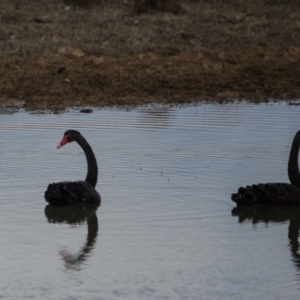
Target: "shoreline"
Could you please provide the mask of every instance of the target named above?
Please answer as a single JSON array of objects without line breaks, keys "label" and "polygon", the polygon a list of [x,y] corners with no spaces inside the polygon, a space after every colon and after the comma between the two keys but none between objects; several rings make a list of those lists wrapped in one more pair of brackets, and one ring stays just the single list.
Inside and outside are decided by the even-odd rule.
[{"label": "shoreline", "polygon": [[200,101],[219,103],[244,100],[256,103],[280,100],[294,100],[300,98],[300,48],[293,47],[285,51],[272,51],[260,48],[255,48],[239,51],[223,52],[225,51],[208,51],[197,53],[182,53],[175,55],[166,55],[152,52],[131,56],[107,57],[83,56],[77,57],[72,55],[73,48],[65,54],[55,54],[32,60],[28,62],[15,61],[7,62],[2,70],[2,79],[0,83],[1,94],[0,103],[11,102],[16,102],[16,108],[21,102],[26,110],[62,110],[72,106],[82,107],[86,106],[101,107],[114,106],[121,107],[153,104],[178,105],[195,103]]}]

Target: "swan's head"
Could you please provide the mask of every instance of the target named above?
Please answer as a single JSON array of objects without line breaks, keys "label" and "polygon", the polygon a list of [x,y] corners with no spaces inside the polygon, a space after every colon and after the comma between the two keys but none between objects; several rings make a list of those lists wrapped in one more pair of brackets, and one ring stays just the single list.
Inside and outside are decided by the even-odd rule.
[{"label": "swan's head", "polygon": [[69,130],[65,132],[63,137],[60,143],[57,147],[57,149],[61,148],[62,147],[66,144],[74,141],[78,139],[79,136],[81,136],[80,132],[79,132],[75,130]]}]

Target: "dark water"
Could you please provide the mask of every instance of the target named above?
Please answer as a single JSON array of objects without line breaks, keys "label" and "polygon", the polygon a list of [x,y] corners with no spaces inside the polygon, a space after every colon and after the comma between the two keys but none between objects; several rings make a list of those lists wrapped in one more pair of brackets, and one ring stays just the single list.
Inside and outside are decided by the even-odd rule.
[{"label": "dark water", "polygon": [[[73,112],[58,115],[17,113],[12,115],[0,115],[1,146],[0,151],[0,228],[0,298],[7,299],[225,299],[293,299],[299,296],[300,280],[300,262],[298,244],[300,209],[276,208],[262,209],[258,208],[236,209],[229,196],[238,186],[253,183],[287,181],[287,161],[293,136],[300,128],[300,107],[283,104],[256,105],[248,104],[224,105],[204,105],[179,109],[138,109],[130,112],[103,110],[88,114]],[[74,143],[56,150],[64,131],[70,128],[80,130],[93,147],[98,160],[100,175],[97,188],[103,198],[100,209],[74,207],[54,209],[46,206],[43,196],[47,184],[54,181],[85,179],[86,163],[81,149]]]}]

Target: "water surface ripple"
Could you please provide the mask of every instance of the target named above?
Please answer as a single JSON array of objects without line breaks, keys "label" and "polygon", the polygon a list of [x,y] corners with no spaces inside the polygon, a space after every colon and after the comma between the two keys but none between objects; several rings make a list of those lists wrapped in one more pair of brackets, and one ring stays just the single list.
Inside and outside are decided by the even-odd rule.
[{"label": "water surface ripple", "polygon": [[[183,108],[146,108],[129,111],[99,110],[89,114],[70,112],[62,114],[30,114],[23,112],[10,115],[0,115],[1,146],[0,151],[0,187],[1,205],[0,298],[7,299],[170,299],[293,299],[298,296],[300,285],[300,265],[298,243],[300,212],[298,208],[236,208],[229,195],[241,185],[263,182],[287,182],[287,162],[291,143],[295,133],[300,129],[300,107],[282,103],[257,105],[240,103],[227,105],[202,105]],[[43,195],[48,183],[55,181],[85,179],[86,163],[81,149],[74,143],[56,150],[64,131],[71,128],[81,131],[93,148],[98,160],[100,174],[97,188],[102,198],[101,208],[53,208],[46,205]]]}]

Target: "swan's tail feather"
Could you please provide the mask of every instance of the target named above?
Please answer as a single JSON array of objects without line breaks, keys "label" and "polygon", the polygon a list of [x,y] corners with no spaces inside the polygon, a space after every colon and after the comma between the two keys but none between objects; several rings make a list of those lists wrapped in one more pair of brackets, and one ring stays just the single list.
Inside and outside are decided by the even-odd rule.
[{"label": "swan's tail feather", "polygon": [[245,205],[261,203],[267,204],[273,202],[273,197],[267,192],[270,192],[269,189],[268,185],[260,184],[256,185],[252,185],[252,186],[241,187],[239,188],[237,193],[236,194],[232,194],[231,199],[239,205]]},{"label": "swan's tail feather", "polygon": [[239,188],[237,192],[237,193],[232,194],[231,197],[232,201],[236,202],[236,203],[241,205],[252,204],[257,201],[256,200],[255,195],[251,186],[247,186],[246,188],[242,187]]},{"label": "swan's tail feather", "polygon": [[70,197],[70,190],[66,189],[64,184],[49,184],[47,189],[45,192],[45,199],[49,204],[54,205],[65,205],[73,203],[74,201],[72,197]]}]

